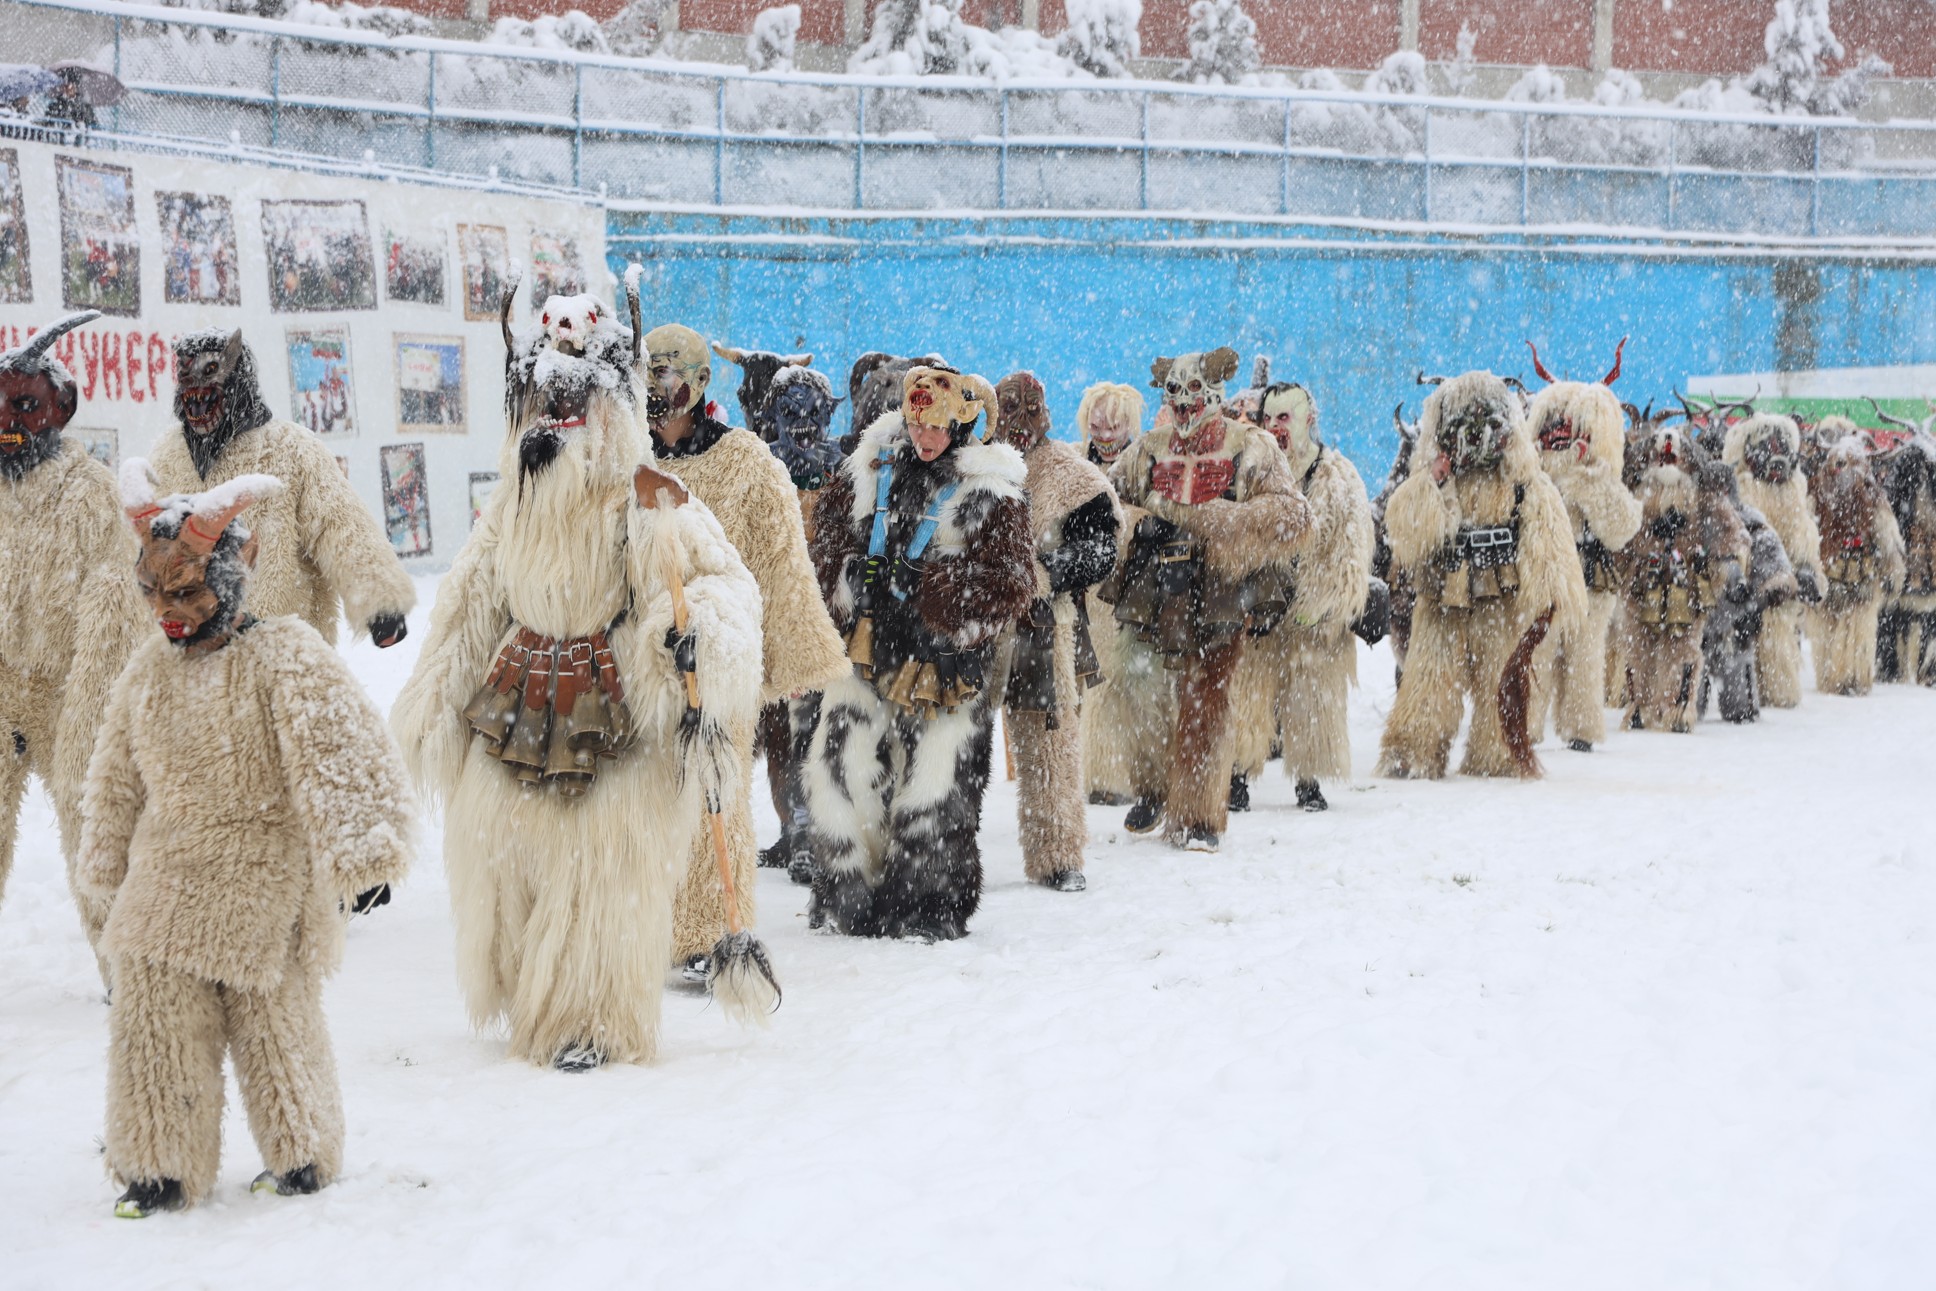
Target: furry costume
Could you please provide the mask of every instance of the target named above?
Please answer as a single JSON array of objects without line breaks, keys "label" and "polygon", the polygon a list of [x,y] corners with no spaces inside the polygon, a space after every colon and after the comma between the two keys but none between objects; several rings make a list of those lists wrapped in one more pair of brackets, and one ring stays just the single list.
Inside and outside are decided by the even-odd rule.
[{"label": "furry costume", "polygon": [[[55,808],[67,874],[90,945],[98,943],[107,908],[75,883],[75,865],[82,832],[81,803],[87,768],[111,686],[138,642],[154,631],[132,575],[136,547],[124,521],[115,481],[81,446],[60,438],[79,401],[73,379],[46,348],[62,334],[96,315],[72,316],[0,358],[0,434],[21,436],[0,462],[0,545],[8,553],[0,565],[0,894],[4,894],[16,842],[19,809],[29,774],[41,777]],[[31,415],[16,407],[16,398],[39,405]]]},{"label": "furry costume", "polygon": [[1702,681],[1702,642],[1707,619],[1720,602],[1743,603],[1752,592],[1747,579],[1750,540],[1726,488],[1700,478],[1704,464],[1686,430],[1663,429],[1652,432],[1649,461],[1638,489],[1643,521],[1620,565],[1623,586],[1621,633],[1629,699],[1624,719],[1628,728],[1691,732]]},{"label": "furry costume", "polygon": [[1535,689],[1530,734],[1542,737],[1550,709],[1558,738],[1581,752],[1606,739],[1604,699],[1609,631],[1621,599],[1616,559],[1640,526],[1640,505],[1621,479],[1624,451],[1623,412],[1608,385],[1558,381],[1538,391],[1527,412],[1528,425],[1539,448],[1539,462],[1564,499],[1587,590],[1586,613],[1577,624],[1550,632],[1535,657]]},{"label": "furry costume", "polygon": [[151,463],[163,489],[182,492],[209,488],[245,474],[269,473],[284,481],[285,491],[257,506],[250,519],[261,552],[253,582],[251,604],[261,618],[297,614],[333,643],[340,610],[357,629],[368,628],[382,645],[401,638],[403,616],[415,605],[415,588],[376,520],[361,504],[328,449],[303,427],[270,415],[255,386],[253,357],[237,334],[218,330],[187,335],[176,342],[177,365],[184,370],[225,346],[234,346],[232,368],[223,376],[218,425],[205,433],[190,429],[189,418],[199,410],[188,385],[177,390],[177,423],[161,435]]},{"label": "furry costume", "polygon": [[[1082,709],[1082,756],[1089,802],[1125,806],[1131,799],[1129,767],[1124,749],[1113,733],[1125,727],[1134,715],[1113,681],[1131,662],[1133,633],[1115,623],[1107,605],[1098,600],[1093,587],[1084,593],[1098,657],[1098,682],[1085,697]],[[1079,445],[1087,459],[1106,473],[1123,450],[1141,434],[1146,405],[1142,392],[1126,384],[1102,382],[1084,391],[1077,413]],[[1129,535],[1126,527],[1118,527],[1118,559],[1124,553]],[[1145,655],[1137,666],[1148,667],[1153,662]]]},{"label": "furry costume", "polygon": [[[828,687],[806,768],[816,865],[809,923],[849,935],[960,938],[979,903],[982,869],[977,840],[981,802],[989,771],[990,718],[983,686],[995,638],[1027,608],[1035,593],[1033,549],[1021,456],[1006,445],[968,443],[968,435],[994,394],[985,381],[938,368],[914,367],[904,377],[903,411],[886,415],[867,429],[820,502],[812,555],[833,620],[847,638],[854,672]],[[912,439],[941,432],[950,438],[946,450],[924,461]],[[921,532],[932,534],[924,550],[914,550]]]},{"label": "furry costume", "polygon": [[[760,704],[773,705],[793,695],[817,691],[847,671],[844,647],[826,612],[808,555],[797,491],[788,471],[758,435],[715,422],[695,406],[693,431],[678,442],[667,446],[654,432],[654,453],[664,469],[675,474],[710,511],[756,581],[761,592],[763,656]],[[727,929],[724,897],[711,838],[703,832],[694,838],[675,911],[673,941],[674,962],[687,963],[708,953]],[[725,801],[726,831],[741,914],[746,926],[754,925],[757,848],[751,816],[751,774],[754,728],[750,724],[732,729],[736,786]],[[685,328],[661,327],[646,336],[647,363],[660,346],[659,338]],[[708,367],[694,386],[701,401],[711,372]]]},{"label": "furry costume", "polygon": [[1046,438],[1050,425],[1040,382],[1029,373],[1007,376],[997,387],[1001,410],[996,436],[1023,452],[1030,519],[1034,536],[1035,598],[1026,615],[1003,635],[998,646],[1000,681],[991,690],[1002,704],[1018,782],[1018,819],[1025,874],[1031,881],[1062,890],[1082,890],[1083,851],[1088,839],[1084,806],[1087,790],[1082,764],[1084,690],[1097,679],[1098,669],[1087,612],[1087,590],[1107,576],[1116,564],[1122,512],[1104,474],[1078,448]]},{"label": "furry costume", "polygon": [[[1810,485],[1821,540],[1820,555],[1826,582],[1823,599],[1809,614],[1817,687],[1824,694],[1867,695],[1874,683],[1880,607],[1884,599],[1904,585],[1906,565],[1903,539],[1888,497],[1869,467],[1867,445],[1851,432],[1833,445]],[[1832,423],[1846,419],[1828,418],[1822,426],[1834,430]]]},{"label": "furry costume", "polygon": [[1386,514],[1391,497],[1410,476],[1413,449],[1418,439],[1418,425],[1402,420],[1403,403],[1393,409],[1393,422],[1400,441],[1393,463],[1379,493],[1370,502],[1375,534],[1370,574],[1386,584],[1389,590],[1389,636],[1396,680],[1402,680],[1404,664],[1409,647],[1416,596],[1408,571],[1395,565],[1392,558]]},{"label": "furry costume", "polygon": [[340,1095],[321,1002],[322,979],[340,960],[344,923],[339,904],[403,876],[415,817],[403,766],[378,714],[335,650],[295,616],[250,622],[241,613],[248,531],[225,523],[234,502],[276,482],[249,476],[198,497],[155,502],[138,459],[128,464],[130,515],[146,509],[150,551],[161,541],[186,549],[197,520],[218,536],[202,577],[210,590],[229,579],[237,594],[217,594],[228,636],[150,637],[137,649],[106,705],[87,783],[78,882],[112,907],[101,946],[113,965],[106,1159],[132,1213],[204,1200],[215,1183],[219,1161],[225,1051],[231,1060],[270,1185],[281,1191],[313,1191],[340,1171],[344,1131]]},{"label": "furry costume", "polygon": [[1739,723],[1758,721],[1761,700],[1756,657],[1763,622],[1769,611],[1793,600],[1799,591],[1794,570],[1778,536],[1759,512],[1739,502],[1738,484],[1730,470],[1721,465],[1727,493],[1741,519],[1749,544],[1746,597],[1721,597],[1710,614],[1703,632],[1703,669],[1697,709],[1700,716],[1705,716],[1710,689],[1715,693],[1718,711],[1724,722]]},{"label": "furry costume", "polygon": [[[1297,481],[1312,516],[1310,533],[1284,568],[1292,590],[1286,620],[1248,643],[1234,683],[1235,762],[1245,781],[1259,777],[1274,745],[1281,743],[1284,768],[1296,787],[1300,806],[1319,811],[1326,805],[1318,782],[1350,776],[1347,692],[1356,682],[1357,649],[1352,624],[1364,613],[1369,593],[1374,535],[1370,505],[1361,477],[1346,456],[1315,440],[1315,408],[1310,408],[1310,424],[1289,434],[1284,446],[1309,458]],[[1266,415],[1274,409],[1276,386],[1262,391],[1259,404]]]},{"label": "furry costume", "polygon": [[1139,833],[1156,827],[1160,815],[1167,840],[1179,846],[1214,850],[1226,828],[1233,749],[1229,719],[1230,691],[1248,631],[1272,624],[1288,610],[1277,569],[1304,541],[1312,520],[1282,451],[1263,430],[1223,414],[1223,383],[1236,370],[1236,354],[1227,348],[1155,361],[1152,370],[1166,402],[1156,427],[1122,452],[1109,476],[1125,509],[1131,549],[1103,592],[1117,622],[1138,631],[1119,679],[1129,720],[1114,735],[1129,762],[1131,788],[1138,799],[1127,825]]},{"label": "furry costume", "polygon": [[1895,595],[1884,602],[1879,615],[1877,677],[1884,682],[1912,681],[1925,686],[1936,686],[1936,438],[1914,429],[1910,437],[1878,460],[1879,478],[1890,502],[1905,548],[1905,576]]},{"label": "furry costume", "polygon": [[[1779,537],[1796,573],[1799,602],[1810,603],[1819,598],[1821,585],[1821,538],[1810,500],[1808,481],[1796,466],[1801,436],[1794,420],[1783,416],[1760,414],[1737,421],[1727,429],[1722,458],[1735,471],[1742,503],[1763,515]],[[1756,661],[1763,705],[1777,708],[1794,708],[1801,699],[1801,603],[1788,603],[1775,608],[1763,619]]]},{"label": "furry costume", "polygon": [[[507,333],[510,429],[499,458],[505,485],[493,494],[442,586],[418,664],[393,709],[392,722],[418,784],[445,807],[445,858],[456,925],[459,976],[474,1025],[508,1019],[512,1055],[573,1070],[604,1061],[649,1061],[655,1054],[664,977],[671,958],[674,899],[701,815],[698,758],[721,759],[721,781],[733,777],[726,734],[751,731],[762,680],[759,585],[704,504],[647,508],[634,497],[640,467],[653,463],[628,333],[593,313],[577,354],[563,337]],[[621,680],[633,737],[580,794],[548,779],[524,784],[465,716],[501,652],[523,628],[563,644],[603,633]],[[687,708],[679,654],[689,647],[706,718],[690,745],[680,735]],[[673,608],[663,570],[674,560],[691,610],[690,646],[669,639]],[[581,318],[599,305],[586,296],[570,303]]]},{"label": "furry costume", "polygon": [[1397,697],[1381,738],[1380,775],[1437,779],[1444,776],[1466,697],[1472,698],[1472,720],[1461,770],[1464,774],[1532,778],[1542,774],[1528,732],[1532,656],[1550,626],[1571,631],[1585,616],[1585,587],[1563,498],[1541,468],[1518,401],[1500,378],[1482,370],[1446,380],[1426,401],[1407,481],[1393,492],[1385,513],[1394,567],[1409,574],[1416,592],[1411,641]]}]

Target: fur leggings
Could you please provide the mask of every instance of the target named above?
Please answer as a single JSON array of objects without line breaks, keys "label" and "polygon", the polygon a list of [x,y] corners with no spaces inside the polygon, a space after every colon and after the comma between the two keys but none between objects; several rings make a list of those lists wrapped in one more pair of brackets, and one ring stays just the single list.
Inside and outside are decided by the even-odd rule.
[{"label": "fur leggings", "polygon": [[1925,596],[1906,597],[1890,602],[1879,614],[1877,657],[1877,681],[1921,684],[1926,687],[1936,686],[1936,597]]},{"label": "fur leggings", "polygon": [[1801,698],[1801,642],[1802,606],[1788,603],[1766,612],[1757,648],[1757,670],[1761,683],[1763,707],[1793,708],[1799,705]]},{"label": "fur leggings", "polygon": [[1379,775],[1433,779],[1444,777],[1468,696],[1472,699],[1472,715],[1461,772],[1468,775],[1537,778],[1542,771],[1531,749],[1527,723],[1529,658],[1520,667],[1518,658],[1537,625],[1510,598],[1460,610],[1443,610],[1434,602],[1421,601],[1415,613],[1411,646],[1399,690],[1382,735]]},{"label": "fur leggings", "polygon": [[1624,626],[1623,638],[1627,669],[1629,703],[1625,711],[1625,724],[1631,729],[1689,733],[1693,728],[1704,663],[1701,647],[1702,624],[1672,629],[1629,621]]},{"label": "fur leggings", "polygon": [[1345,628],[1334,626],[1302,627],[1286,622],[1267,636],[1249,641],[1237,677],[1233,719],[1235,768],[1253,781],[1262,775],[1274,741],[1281,740],[1284,770],[1293,781],[1316,781],[1349,776],[1350,750],[1347,716],[1348,690],[1356,682],[1356,640]]},{"label": "fur leggings", "polygon": [[813,736],[806,777],[816,868],[809,924],[856,936],[911,936],[945,940],[966,935],[966,923],[978,907],[983,875],[978,840],[981,806],[990,770],[991,722],[985,698],[956,711],[923,719],[881,698],[868,683],[851,677],[834,684],[823,695],[821,721]]},{"label": "fur leggings", "polygon": [[1826,694],[1865,695],[1872,690],[1875,678],[1880,602],[1879,594],[1872,590],[1865,596],[1842,595],[1843,585],[1832,584],[1829,596],[1807,616],[1813,645],[1817,690]]},{"label": "fur leggings", "polygon": [[190,1203],[206,1199],[218,1173],[224,1096],[223,1059],[232,1060],[253,1136],[267,1168],[280,1175],[314,1164],[319,1182],[328,1183],[340,1170],[344,1133],[340,1091],[322,1007],[320,973],[292,955],[279,985],[271,992],[242,991],[144,960],[121,958],[114,963],[115,991],[111,1008],[106,1163],[118,1183],[178,1179]]},{"label": "fur leggings", "polygon": [[1048,729],[1045,713],[1009,711],[1004,715],[1013,750],[1018,786],[1018,819],[1025,874],[1031,881],[1044,882],[1061,872],[1082,870],[1088,838],[1084,808],[1085,796],[1079,711],[1073,703],[1058,704],[1056,729]]},{"label": "fur leggings", "polygon": [[1607,695],[1608,643],[1620,597],[1612,592],[1588,591],[1585,620],[1566,633],[1552,632],[1535,656],[1535,686],[1529,730],[1534,741],[1544,736],[1549,712],[1559,740],[1600,744],[1606,739],[1605,699]]},{"label": "fur leggings", "polygon": [[[727,930],[725,904],[711,830],[703,823],[695,833],[676,900],[674,916],[673,965],[710,952]],[[750,928],[755,923],[755,889],[757,870],[757,848],[751,817],[751,768],[753,737],[753,723],[738,723],[730,729],[735,764],[734,783],[728,786],[723,811],[727,844],[742,925]]]}]

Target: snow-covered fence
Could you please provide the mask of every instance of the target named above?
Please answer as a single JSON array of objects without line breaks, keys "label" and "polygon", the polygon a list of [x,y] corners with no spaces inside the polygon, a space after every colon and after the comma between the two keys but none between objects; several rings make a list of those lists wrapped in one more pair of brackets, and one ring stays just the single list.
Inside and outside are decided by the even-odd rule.
[{"label": "snow-covered fence", "polygon": [[187,138],[415,168],[683,206],[821,210],[1151,211],[1502,227],[1590,226],[1793,236],[1936,236],[1936,123],[1689,112],[1670,109],[1104,80],[1046,82],[804,75],[381,34],[95,0],[0,0],[0,23],[60,30],[68,53],[109,63],[133,91],[103,124],[119,135]]}]

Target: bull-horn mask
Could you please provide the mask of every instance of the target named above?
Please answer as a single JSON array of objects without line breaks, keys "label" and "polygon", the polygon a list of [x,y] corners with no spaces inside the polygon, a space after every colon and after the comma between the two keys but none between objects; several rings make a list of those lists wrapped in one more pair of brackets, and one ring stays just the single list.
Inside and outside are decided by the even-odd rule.
[{"label": "bull-horn mask", "polygon": [[956,446],[969,436],[979,418],[997,409],[998,399],[994,387],[979,375],[961,373],[945,367],[921,365],[910,368],[903,378],[902,416],[907,425],[947,431]]}]

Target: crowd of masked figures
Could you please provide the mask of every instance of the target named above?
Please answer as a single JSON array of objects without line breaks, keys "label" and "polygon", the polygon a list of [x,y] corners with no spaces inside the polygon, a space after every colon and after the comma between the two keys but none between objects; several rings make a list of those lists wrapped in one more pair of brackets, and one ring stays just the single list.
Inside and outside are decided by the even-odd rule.
[{"label": "crowd of masked figures", "polygon": [[[216,1187],[225,1055],[233,1064],[265,1167],[253,1187],[278,1196],[314,1192],[342,1171],[343,1120],[321,995],[351,918],[378,911],[406,871],[425,810],[440,809],[460,983],[472,1024],[502,1034],[511,1056],[571,1073],[654,1057],[666,988],[710,992],[730,1016],[759,1021],[779,1005],[778,971],[754,930],[755,867],[777,865],[810,890],[809,923],[831,934],[939,941],[965,936],[983,884],[977,833],[996,748],[1018,782],[1021,865],[1046,891],[1083,891],[1087,806],[1126,808],[1125,830],[1211,853],[1273,758],[1310,812],[1351,768],[1345,705],[1365,643],[1389,639],[1398,685],[1376,758],[1379,776],[1441,778],[1464,726],[1463,774],[1537,778],[1545,730],[1583,754],[1621,730],[1690,733],[1710,705],[1730,723],[1802,701],[1805,632],[1819,691],[1857,696],[1880,680],[1936,685],[1936,441],[1908,424],[1875,434],[1833,417],[1811,426],[1741,405],[1644,411],[1616,396],[1621,351],[1601,381],[1545,380],[1537,392],[1486,370],[1418,380],[1430,389],[1377,496],[1324,436],[1310,392],[1257,364],[1242,391],[1230,347],[1156,358],[1148,385],[1099,383],[1082,396],[1074,441],[1052,438],[1042,382],[1025,370],[991,382],[934,356],[864,355],[839,393],[809,356],[736,349],[673,323],[646,329],[633,273],[618,310],[591,296],[549,297],[521,329],[502,299],[507,399],[498,488],[438,590],[413,672],[385,722],[333,647],[342,620],[383,648],[404,639],[414,586],[323,446],[263,403],[247,338],[217,329],[176,342],[175,426],[118,477],[61,436],[80,398],[51,343],[93,314],[60,319],[0,362],[0,791],[4,879],[29,776],[51,796],[72,890],[109,994],[105,1158],[127,1217],[194,1204]],[[740,367],[738,430],[707,397],[716,357]],[[761,762],[782,832],[760,849],[750,807]]]}]

